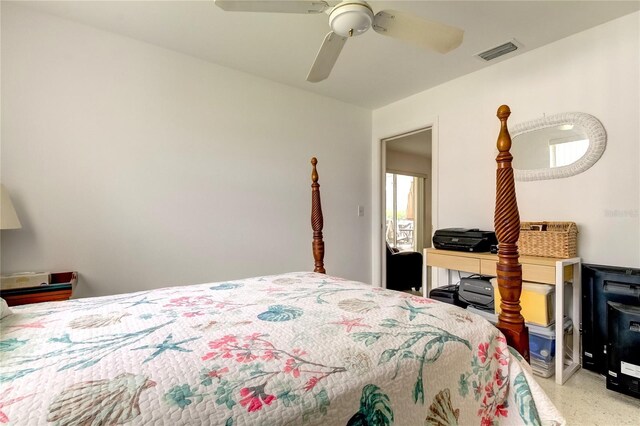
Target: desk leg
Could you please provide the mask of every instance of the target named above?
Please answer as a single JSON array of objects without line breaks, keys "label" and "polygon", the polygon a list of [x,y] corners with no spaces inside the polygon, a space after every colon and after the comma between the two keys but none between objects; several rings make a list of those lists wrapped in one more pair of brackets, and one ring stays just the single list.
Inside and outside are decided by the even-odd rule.
[{"label": "desk leg", "polygon": [[556,268],[555,301],[555,332],[556,340],[555,363],[555,379],[556,383],[561,385],[564,383],[563,379],[564,357],[564,333],[563,328],[564,306],[564,266],[562,261],[556,261]]},{"label": "desk leg", "polygon": [[[570,376],[580,368],[580,335],[579,330],[580,326],[581,304],[581,278],[580,261],[579,257],[556,262],[556,323],[555,327],[556,333],[556,356],[555,361],[556,383],[561,385],[565,383]],[[570,265],[573,269],[572,292],[572,313],[571,317],[573,325],[573,340],[571,354],[571,359],[565,368],[564,337],[564,267]]]}]

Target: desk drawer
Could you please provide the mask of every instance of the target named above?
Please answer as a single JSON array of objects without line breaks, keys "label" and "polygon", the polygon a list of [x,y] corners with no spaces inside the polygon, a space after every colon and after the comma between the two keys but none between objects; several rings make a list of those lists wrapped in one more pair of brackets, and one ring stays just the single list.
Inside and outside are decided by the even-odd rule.
[{"label": "desk drawer", "polygon": [[[555,266],[541,265],[526,263],[522,265],[522,277],[523,281],[542,283],[555,285],[556,275]],[[497,276],[496,267],[496,261],[490,260],[481,260],[481,275]],[[565,269],[565,280],[571,280],[573,275],[573,270],[571,266],[567,266]]]},{"label": "desk drawer", "polygon": [[480,259],[451,255],[445,255],[430,253],[427,257],[427,265],[429,266],[462,271],[472,273],[480,273]]},{"label": "desk drawer", "polygon": [[[522,277],[523,281],[538,282],[538,283],[555,284],[555,268],[551,266],[528,264],[522,264]],[[496,265],[496,261],[490,260],[481,260],[481,275],[497,276]]]}]

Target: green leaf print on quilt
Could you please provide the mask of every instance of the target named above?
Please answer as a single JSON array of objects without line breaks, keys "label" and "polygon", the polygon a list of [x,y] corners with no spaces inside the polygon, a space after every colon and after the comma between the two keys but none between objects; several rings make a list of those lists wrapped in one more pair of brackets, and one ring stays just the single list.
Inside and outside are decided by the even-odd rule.
[{"label": "green leaf print on quilt", "polygon": [[[383,336],[404,337],[405,341],[396,348],[388,348],[383,351],[378,363],[383,364],[391,361],[395,358],[396,365],[394,380],[400,369],[402,361],[417,361],[419,365],[415,384],[412,392],[414,403],[424,404],[424,386],[422,377],[425,365],[435,363],[443,352],[447,343],[461,343],[471,350],[471,345],[467,340],[454,335],[441,328],[428,324],[405,323],[394,319],[388,318],[381,321],[379,325],[394,330],[390,332],[358,332],[351,335],[356,342],[364,342],[368,347],[381,340]],[[423,342],[424,346],[420,347]]]},{"label": "green leaf print on quilt", "polygon": [[0,352],[7,352],[12,351],[26,344],[28,340],[19,340],[15,338],[9,338],[11,339],[7,339],[0,341]]},{"label": "green leaf print on quilt", "polygon": [[69,334],[65,332],[62,336],[50,338],[47,345],[41,345],[46,349],[53,348],[46,353],[31,353],[24,355],[10,353],[3,361],[3,367],[17,367],[28,364],[39,363],[37,367],[32,367],[3,372],[0,376],[0,383],[13,380],[57,364],[57,371],[72,369],[78,370],[90,367],[98,363],[107,356],[117,351],[142,340],[156,331],[172,323],[173,320],[139,331],[126,333],[104,334],[92,336],[84,340],[73,340]]},{"label": "green leaf print on quilt", "polygon": [[270,305],[267,311],[258,314],[258,319],[263,321],[276,322],[282,322],[291,320],[295,319],[299,317],[303,314],[303,310],[299,308],[291,306],[283,305]]},{"label": "green leaf print on quilt", "polygon": [[351,417],[346,426],[388,426],[393,424],[394,416],[389,397],[381,391],[379,387],[373,384],[369,384],[364,387],[360,401],[360,407],[358,412]]},{"label": "green leaf print on quilt", "polygon": [[210,287],[211,290],[227,290],[239,288],[243,286],[242,284],[236,283],[223,283]]},{"label": "green leaf print on quilt", "polygon": [[325,389],[322,390],[314,394],[313,395],[313,400],[306,400],[308,401],[300,400],[303,407],[305,407],[302,417],[303,424],[309,423],[316,418],[327,414],[330,401],[327,393]]},{"label": "green leaf print on quilt", "polygon": [[517,405],[520,416],[527,426],[540,426],[541,422],[539,418],[536,406],[527,381],[523,373],[519,373],[514,380],[514,385],[515,393],[514,397]]},{"label": "green leaf print on quilt", "polygon": [[194,401],[199,402],[203,400],[203,394],[196,394],[189,384],[184,384],[175,386],[168,391],[165,397],[170,403],[174,404],[183,409],[194,402]]}]

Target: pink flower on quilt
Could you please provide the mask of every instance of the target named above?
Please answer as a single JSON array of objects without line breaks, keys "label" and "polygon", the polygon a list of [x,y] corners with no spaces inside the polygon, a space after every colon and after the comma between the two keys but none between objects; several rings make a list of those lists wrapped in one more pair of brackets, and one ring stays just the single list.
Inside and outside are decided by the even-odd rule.
[{"label": "pink flower on quilt", "polygon": [[183,313],[183,316],[186,317],[192,317],[204,315],[202,312],[198,311],[193,311],[195,312],[187,312]]},{"label": "pink flower on quilt", "polygon": [[489,345],[489,343],[480,343],[478,346],[478,356],[481,362],[484,363],[486,362]]},{"label": "pink flower on quilt", "polygon": [[495,415],[498,417],[507,417],[508,413],[508,410],[501,404],[502,405],[498,405],[495,410]]},{"label": "pink flower on quilt", "polygon": [[504,366],[508,365],[508,362],[506,358],[505,354],[501,348],[500,347],[496,347],[494,355],[495,359],[498,360],[499,364],[504,365]]},{"label": "pink flower on quilt", "polygon": [[298,356],[303,357],[301,356],[308,355],[306,354],[308,353],[301,349],[295,348],[294,350],[293,348],[293,353]]},{"label": "pink flower on quilt", "polygon": [[213,358],[217,358],[220,354],[217,352],[209,352],[201,357],[201,360],[206,361]]},{"label": "pink flower on quilt", "polygon": [[487,398],[494,398],[496,395],[494,389],[494,383],[495,382],[491,381],[490,382],[486,384],[485,389],[486,394],[484,399],[483,402],[484,404],[488,403],[486,401]]},{"label": "pink flower on quilt", "polygon": [[245,339],[243,340],[254,341],[263,337],[265,335],[257,332],[243,338]]},{"label": "pink flower on quilt", "polygon": [[259,357],[253,354],[252,354],[250,350],[239,352],[236,355],[236,360],[237,362],[246,363],[252,362],[254,360],[258,358]]},{"label": "pink flower on quilt", "polygon": [[230,344],[236,344],[237,342],[236,336],[232,335],[226,335],[221,338],[210,342],[209,343],[209,347],[213,349],[217,349]]},{"label": "pink flower on quilt", "polygon": [[[482,392],[482,387],[481,383],[478,383],[478,385],[474,387],[474,395],[477,397],[475,398],[479,397]],[[479,415],[480,417],[480,414]]]},{"label": "pink flower on quilt", "polygon": [[481,420],[481,426],[492,426],[493,424],[493,419],[489,417],[485,416],[483,416]]},{"label": "pink flower on quilt", "polygon": [[494,378],[498,387],[501,387],[503,383],[503,379],[499,369],[495,372]]},{"label": "pink flower on quilt", "polygon": [[280,359],[278,353],[271,350],[265,350],[263,355],[261,357],[262,360],[268,361],[276,359]]},{"label": "pink flower on quilt", "polygon": [[222,375],[223,374],[228,372],[229,371],[228,367],[224,367],[224,368],[216,370],[212,370],[207,373],[208,377],[213,378],[220,378]]},{"label": "pink flower on quilt", "polygon": [[228,359],[229,358],[233,358],[231,351],[236,348],[229,348],[229,345],[237,345],[237,338],[233,335],[226,335],[221,338],[210,342],[209,342],[208,346],[213,349],[220,349],[220,352],[216,351],[210,352],[204,355],[201,359],[205,361],[212,358],[216,358],[220,357]]},{"label": "pink flower on quilt", "polygon": [[284,368],[284,372],[287,373],[291,373],[297,379],[300,375],[299,365],[294,358],[289,358],[286,362],[286,364]]},{"label": "pink flower on quilt", "polygon": [[319,378],[314,376],[315,377],[311,377],[307,382],[304,387],[305,391],[309,391],[313,389],[316,386],[320,379]]},{"label": "pink flower on quilt", "polygon": [[215,302],[206,296],[198,296],[194,297],[186,296],[175,298],[176,299],[170,299],[168,304],[164,305],[164,307],[184,307],[193,306],[210,305]]},{"label": "pink flower on quilt", "polygon": [[276,395],[269,395],[264,392],[265,384],[259,386],[243,388],[240,390],[240,394],[243,398],[239,401],[242,406],[247,408],[248,412],[258,411],[262,408],[264,404],[269,405],[276,399]]}]

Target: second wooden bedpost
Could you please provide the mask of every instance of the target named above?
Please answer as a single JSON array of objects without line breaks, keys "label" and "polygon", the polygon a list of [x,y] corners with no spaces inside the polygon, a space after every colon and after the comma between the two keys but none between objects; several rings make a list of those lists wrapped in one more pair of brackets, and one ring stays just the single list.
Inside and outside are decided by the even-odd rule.
[{"label": "second wooden bedpost", "polygon": [[313,167],[312,172],[312,204],[311,221],[313,232],[313,241],[312,245],[315,264],[314,272],[322,273],[326,273],[323,260],[324,258],[324,246],[322,228],[323,230],[323,216],[321,203],[317,169],[316,170],[317,159],[313,156],[311,163]]},{"label": "second wooden bedpost", "polygon": [[500,306],[501,310],[498,321],[498,327],[507,339],[507,343],[519,352],[529,362],[529,339],[528,332],[521,314],[520,297],[522,289],[522,271],[517,248],[520,230],[520,221],[515,190],[514,175],[512,165],[513,158],[510,153],[511,141],[507,126],[507,120],[511,112],[508,106],[503,105],[498,108],[497,116],[502,124],[497,142],[499,153],[496,159],[497,167],[496,205],[495,209],[494,224],[499,246],[497,269],[497,280],[502,301]]}]

